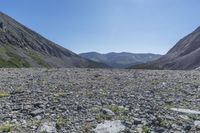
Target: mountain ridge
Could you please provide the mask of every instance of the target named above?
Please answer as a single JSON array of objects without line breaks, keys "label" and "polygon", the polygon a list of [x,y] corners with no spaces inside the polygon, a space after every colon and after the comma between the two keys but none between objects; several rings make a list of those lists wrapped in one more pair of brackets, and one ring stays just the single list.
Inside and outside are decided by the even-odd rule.
[{"label": "mountain ridge", "polygon": [[87,52],[89,53],[84,53],[78,54],[81,56],[87,59],[93,60],[94,61],[103,63],[108,65],[114,68],[128,68],[130,66],[143,63],[157,59],[162,55],[157,54],[145,53],[138,53],[122,52],[116,53],[118,52],[111,52],[103,54],[96,52]]}]

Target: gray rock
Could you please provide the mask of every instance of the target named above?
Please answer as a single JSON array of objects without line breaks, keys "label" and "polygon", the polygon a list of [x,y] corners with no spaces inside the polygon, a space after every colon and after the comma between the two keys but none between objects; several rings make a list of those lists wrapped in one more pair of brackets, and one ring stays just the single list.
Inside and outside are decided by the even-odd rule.
[{"label": "gray rock", "polygon": [[31,116],[34,117],[36,116],[44,113],[44,110],[42,109],[39,109],[35,110],[31,112],[30,113]]},{"label": "gray rock", "polygon": [[138,118],[134,118],[134,123],[135,125],[139,125],[142,124],[142,120]]},{"label": "gray rock", "polygon": [[200,129],[200,121],[194,121],[194,124],[197,129]]},{"label": "gray rock", "polygon": [[200,115],[200,111],[198,111],[187,109],[175,108],[171,108],[170,110],[183,113],[192,114]]},{"label": "gray rock", "polygon": [[106,108],[102,108],[104,109],[101,109],[102,113],[110,116],[115,116],[115,113],[110,110]]},{"label": "gray rock", "polygon": [[45,122],[45,124],[44,122],[42,126],[41,126],[39,131],[41,132],[52,133],[57,133],[56,124],[52,122]]},{"label": "gray rock", "polygon": [[121,123],[122,122],[118,120],[116,121],[105,121],[104,123],[100,124],[99,123],[95,129],[94,128],[95,133],[118,133],[125,130],[125,126]]}]

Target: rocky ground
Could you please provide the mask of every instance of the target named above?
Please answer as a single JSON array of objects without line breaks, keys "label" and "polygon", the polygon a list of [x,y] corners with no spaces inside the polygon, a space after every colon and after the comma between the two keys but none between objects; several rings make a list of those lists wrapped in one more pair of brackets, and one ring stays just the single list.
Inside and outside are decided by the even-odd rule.
[{"label": "rocky ground", "polygon": [[101,133],[116,133],[118,132],[125,133],[196,133],[200,132],[200,71],[159,71],[137,70],[123,70],[101,69],[0,69],[0,132],[27,133],[88,133],[92,132]]}]

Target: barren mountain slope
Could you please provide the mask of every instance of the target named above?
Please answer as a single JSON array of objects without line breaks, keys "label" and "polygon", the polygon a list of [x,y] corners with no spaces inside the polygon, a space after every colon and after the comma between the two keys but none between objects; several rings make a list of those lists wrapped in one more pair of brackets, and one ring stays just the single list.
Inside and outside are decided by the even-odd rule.
[{"label": "barren mountain slope", "polygon": [[70,51],[46,39],[37,33],[27,28],[13,19],[6,15],[0,12],[0,67],[106,67],[106,65],[99,63],[95,63],[95,62],[84,59]]},{"label": "barren mountain slope", "polygon": [[195,69],[199,67],[200,67],[200,27],[193,32],[179,41],[167,54],[163,56],[159,59],[150,63],[135,66],[132,68],[138,68],[157,69],[177,69],[182,70]]}]

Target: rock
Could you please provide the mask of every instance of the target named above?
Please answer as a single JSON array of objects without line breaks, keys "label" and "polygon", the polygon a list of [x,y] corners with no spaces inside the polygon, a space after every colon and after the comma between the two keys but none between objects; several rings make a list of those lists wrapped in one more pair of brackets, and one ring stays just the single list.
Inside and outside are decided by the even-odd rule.
[{"label": "rock", "polygon": [[92,122],[96,120],[93,118],[89,118],[85,120],[87,121],[85,122]]},{"label": "rock", "polygon": [[142,124],[142,120],[137,118],[134,118],[134,123],[135,125],[139,125]]},{"label": "rock", "polygon": [[35,117],[37,120],[41,120],[43,118],[39,115]]},{"label": "rock", "polygon": [[78,105],[76,109],[78,110],[76,111],[80,111],[84,108],[83,107]]},{"label": "rock", "polygon": [[0,22],[0,28],[3,29],[3,22]]},{"label": "rock", "polygon": [[95,133],[117,133],[121,132],[125,130],[125,126],[122,124],[120,120],[115,120],[117,121],[105,121],[104,123],[100,124],[98,124],[96,128],[94,130]]},{"label": "rock", "polygon": [[22,127],[25,128],[27,127],[27,123],[26,120],[21,120]]},{"label": "rock", "polygon": [[115,116],[115,113],[110,110],[106,108],[102,108],[104,109],[101,109],[102,113],[109,116]]},{"label": "rock", "polygon": [[158,129],[154,131],[157,133],[164,133],[165,131],[165,129],[161,128]]},{"label": "rock", "polygon": [[189,120],[189,117],[186,115],[179,115],[179,118],[186,120]]},{"label": "rock", "polygon": [[39,131],[41,132],[50,133],[57,133],[56,124],[52,122],[47,122],[43,123],[43,124],[40,129]]},{"label": "rock", "polygon": [[137,133],[143,133],[143,129],[141,127],[137,127],[139,128],[136,128]]},{"label": "rock", "polygon": [[200,121],[194,121],[194,124],[197,129],[200,129]]},{"label": "rock", "polygon": [[186,125],[184,128],[184,130],[188,131],[191,130],[192,126],[190,125]]},{"label": "rock", "polygon": [[129,128],[131,128],[133,124],[131,124],[133,123],[129,121],[125,121],[124,123],[123,121],[123,125],[124,125]]},{"label": "rock", "polygon": [[200,115],[200,111],[198,111],[187,109],[175,108],[171,108],[170,110],[183,113],[192,114]]},{"label": "rock", "polygon": [[44,113],[44,110],[42,109],[39,109],[35,110],[31,112],[30,113],[31,116],[34,117],[43,113]]},{"label": "rock", "polygon": [[174,101],[175,100],[171,98],[169,99],[168,99],[164,102],[167,104],[172,104]]}]

